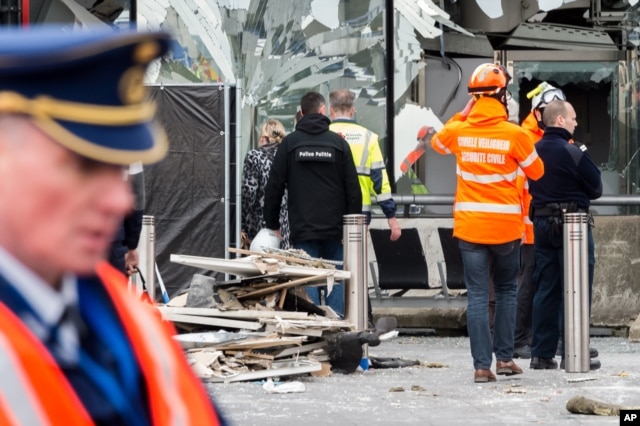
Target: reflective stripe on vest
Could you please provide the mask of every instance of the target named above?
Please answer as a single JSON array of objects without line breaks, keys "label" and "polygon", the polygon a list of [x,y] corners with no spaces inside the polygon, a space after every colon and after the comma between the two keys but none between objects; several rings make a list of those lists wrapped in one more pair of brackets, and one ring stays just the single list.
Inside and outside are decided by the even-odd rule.
[{"label": "reflective stripe on vest", "polygon": [[513,205],[505,204],[488,203],[470,202],[455,202],[455,211],[460,211],[479,212],[488,213],[521,214],[522,210],[521,206],[518,204]]},{"label": "reflective stripe on vest", "polygon": [[362,169],[368,169],[366,166],[368,161],[369,151],[369,146],[371,138],[371,131],[367,130],[365,138],[365,141],[359,167]]},{"label": "reflective stripe on vest", "polygon": [[432,138],[432,145],[434,145],[447,154],[452,154],[452,151],[446,146],[441,143],[439,139],[435,136],[433,137]]},{"label": "reflective stripe on vest", "polygon": [[500,174],[480,175],[462,171],[457,165],[457,173],[460,177],[466,181],[474,182],[484,184],[490,184],[505,181],[511,182],[515,180],[517,176],[517,171],[511,173],[505,174]]},{"label": "reflective stripe on vest", "polygon": [[7,415],[12,416],[7,420],[10,424],[23,425],[43,425],[48,424],[39,401],[32,388],[28,385],[29,381],[25,378],[26,374],[17,354],[16,354],[5,336],[0,334],[0,373],[2,378],[0,381],[0,406],[7,406],[1,409],[2,415]]},{"label": "reflective stripe on vest", "polygon": [[[179,345],[171,337],[175,332],[170,325],[162,322],[159,314],[154,307],[141,303],[128,292],[126,277],[104,261],[97,268],[98,275],[104,283],[129,340],[147,387],[151,424],[161,426],[172,426],[219,425],[220,421],[202,385],[187,362]],[[35,425],[51,425],[63,419],[65,424],[85,426],[94,424],[62,371],[45,347],[30,331],[13,312],[0,302],[0,424]]]},{"label": "reflective stripe on vest", "polygon": [[49,425],[63,418],[66,424],[75,425],[92,425],[93,423],[78,397],[51,355],[44,346],[31,332],[12,311],[0,302],[0,424],[27,425]]},{"label": "reflective stripe on vest", "polygon": [[392,199],[392,194],[390,193],[384,193],[376,196],[377,201],[382,201]]},{"label": "reflective stripe on vest", "polygon": [[538,152],[534,150],[525,160],[519,163],[520,168],[526,168],[534,163],[539,157],[537,153]]}]

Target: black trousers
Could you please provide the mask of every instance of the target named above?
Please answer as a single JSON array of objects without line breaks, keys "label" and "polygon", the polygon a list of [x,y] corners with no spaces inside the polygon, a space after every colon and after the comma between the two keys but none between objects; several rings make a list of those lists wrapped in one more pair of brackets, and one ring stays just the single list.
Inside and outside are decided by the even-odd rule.
[{"label": "black trousers", "polygon": [[533,244],[522,244],[520,254],[520,270],[518,278],[517,310],[516,313],[516,325],[514,339],[514,347],[521,347],[529,344],[531,332],[533,299],[536,291],[532,276],[535,266],[535,248]]}]

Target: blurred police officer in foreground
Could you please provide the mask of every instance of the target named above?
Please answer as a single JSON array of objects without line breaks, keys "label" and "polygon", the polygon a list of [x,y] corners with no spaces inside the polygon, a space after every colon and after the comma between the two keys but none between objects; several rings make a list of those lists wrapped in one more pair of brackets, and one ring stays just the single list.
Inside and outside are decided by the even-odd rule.
[{"label": "blurred police officer in foreground", "polygon": [[154,119],[154,106],[146,102],[142,81],[147,65],[166,51],[169,41],[166,33],[104,32],[62,32],[58,27],[0,30],[0,229],[0,424],[37,425],[43,424],[110,425],[219,424],[223,422],[184,358],[181,348],[171,338],[174,329],[162,322],[152,306],[139,301],[127,292],[127,279],[104,260],[116,230],[134,202],[128,182],[122,179],[123,167],[137,161],[147,164],[162,160],[167,150],[167,140]]}]

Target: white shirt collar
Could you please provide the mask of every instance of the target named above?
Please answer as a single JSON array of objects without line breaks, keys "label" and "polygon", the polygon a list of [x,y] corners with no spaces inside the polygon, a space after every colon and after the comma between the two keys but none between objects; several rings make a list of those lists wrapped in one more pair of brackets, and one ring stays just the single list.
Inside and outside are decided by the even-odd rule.
[{"label": "white shirt collar", "polygon": [[48,284],[9,253],[4,248],[0,247],[0,271],[14,288],[37,313],[41,320],[50,325],[54,325],[58,323],[67,305],[73,304],[77,304],[77,284],[76,277],[70,274],[66,274],[63,278],[60,291],[57,291]]}]

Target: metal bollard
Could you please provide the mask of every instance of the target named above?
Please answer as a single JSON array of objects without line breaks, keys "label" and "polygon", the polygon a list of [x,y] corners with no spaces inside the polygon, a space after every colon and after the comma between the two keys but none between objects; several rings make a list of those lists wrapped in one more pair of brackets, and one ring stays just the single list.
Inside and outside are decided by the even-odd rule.
[{"label": "metal bollard", "polygon": [[142,222],[142,227],[138,246],[139,262],[139,269],[143,275],[148,294],[151,301],[155,302],[155,224],[155,220],[154,216],[144,215]]},{"label": "metal bollard", "polygon": [[565,332],[564,340],[565,362],[565,371],[571,373],[588,372],[590,368],[589,345],[589,319],[590,311],[589,307],[588,270],[588,215],[584,213],[566,213],[562,216],[564,221],[563,230],[564,260],[564,312]]},{"label": "metal bollard", "polygon": [[366,252],[367,248],[366,219],[365,215],[359,214],[352,214],[343,216],[344,264],[344,270],[351,271],[351,278],[346,282],[345,289],[345,319],[349,320],[359,331],[367,329],[368,317],[367,307],[368,305],[368,298],[367,289],[368,281]]}]

